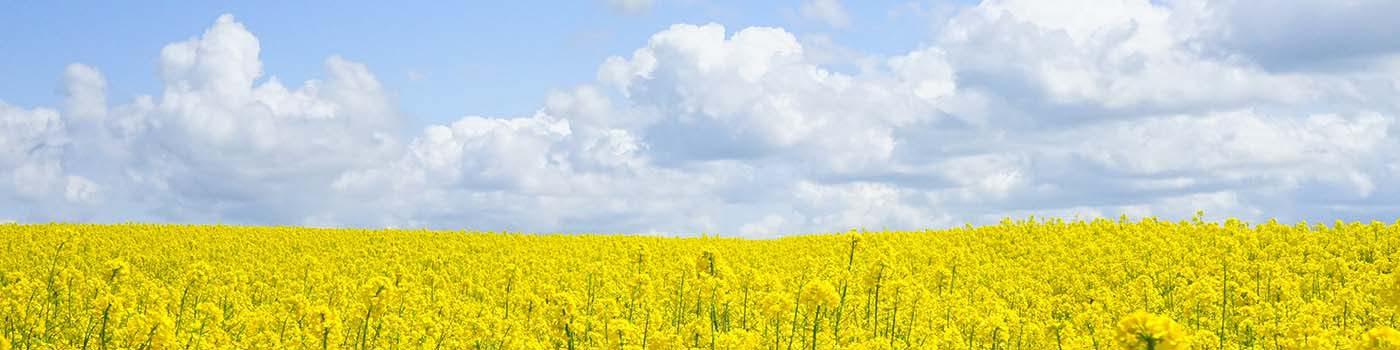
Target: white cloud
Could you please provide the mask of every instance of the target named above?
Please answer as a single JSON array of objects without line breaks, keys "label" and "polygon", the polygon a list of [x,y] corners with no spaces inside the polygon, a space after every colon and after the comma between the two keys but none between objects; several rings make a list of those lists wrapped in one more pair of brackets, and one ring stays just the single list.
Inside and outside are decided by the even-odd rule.
[{"label": "white cloud", "polygon": [[836,185],[824,185],[803,181],[795,186],[794,195],[798,201],[796,207],[811,216],[807,227],[831,230],[841,230],[853,228],[876,229],[908,229],[929,226],[947,226],[954,222],[945,215],[936,215],[929,212],[930,208],[919,206],[911,202],[916,201],[917,193],[908,189],[902,189],[890,184],[881,183],[859,182]]},{"label": "white cloud", "polygon": [[1208,27],[1184,17],[1191,13],[1175,12],[1173,8],[1138,0],[1084,0],[1071,4],[1026,0],[991,0],[956,15],[941,33],[940,42],[959,71],[965,72],[972,84],[1002,90],[1023,89],[1020,94],[1040,94],[1037,103],[1085,105],[1105,109],[1186,110],[1260,101],[1283,102],[1308,98],[1313,92],[1308,80],[1293,76],[1270,75],[1255,66],[1239,64],[1229,57],[1217,57],[1199,49],[1196,41]]},{"label": "white cloud", "polygon": [[86,65],[74,63],[66,67],[65,74],[66,89],[65,103],[69,117],[77,119],[83,119],[88,122],[104,117],[107,111],[106,90],[106,79],[97,69]]},{"label": "white cloud", "polygon": [[799,13],[804,17],[808,19],[822,22],[832,27],[839,28],[843,28],[847,27],[851,24],[851,20],[840,0],[803,0],[799,8]]},{"label": "white cloud", "polygon": [[64,195],[69,202],[85,204],[96,204],[100,199],[100,187],[92,181],[80,176],[73,176],[71,175],[66,177],[66,183]]},{"label": "white cloud", "polygon": [[1027,180],[1023,174],[1024,160],[1013,154],[984,154],[980,155],[952,157],[939,163],[936,167],[942,175],[960,186],[947,194],[956,196],[960,201],[983,201],[989,199],[995,199],[1004,198],[1024,184]]},{"label": "white cloud", "polygon": [[27,109],[11,106],[0,101],[0,136],[0,175],[8,179],[0,187],[6,189],[9,194],[30,200],[41,199],[57,189],[64,178],[61,160],[64,149],[70,141],[66,132],[64,123],[57,111],[43,108]]},{"label": "white cloud", "polygon": [[771,237],[781,235],[781,230],[787,221],[782,216],[775,214],[768,214],[761,218],[759,221],[745,224],[739,228],[739,233],[747,237]]},{"label": "white cloud", "polygon": [[[1086,0],[1071,5],[1025,0],[991,0],[958,11],[925,45],[892,55],[844,51],[829,38],[802,38],[782,28],[679,24],[654,34],[640,49],[600,62],[595,82],[553,90],[535,112],[517,116],[468,116],[400,137],[403,123],[387,87],[365,65],[335,56],[325,59],[322,78],[290,85],[262,70],[260,40],[231,16],[222,16],[202,35],[171,44],[158,53],[163,90],[126,101],[108,101],[106,80],[97,68],[73,63],[65,72],[62,108],[0,106],[0,216],[32,220],[142,220],[410,227],[416,226],[544,231],[715,232],[765,237],[785,233],[870,228],[916,228],[992,222],[1006,216],[1189,216],[1202,209],[1215,217],[1306,219],[1370,219],[1392,214],[1400,194],[1396,116],[1400,114],[1400,62],[1385,43],[1321,58],[1279,64],[1276,46],[1266,24],[1289,19],[1245,19],[1235,14],[1252,6],[1237,2]],[[1338,7],[1322,18],[1368,18],[1360,9]],[[860,62],[852,73],[827,68],[839,60]],[[1367,62],[1336,69],[1337,57],[1363,58]],[[1320,30],[1368,29],[1337,25]],[[1357,2],[1362,9],[1383,5]]]},{"label": "white cloud", "polygon": [[676,159],[748,159],[777,156],[810,160],[819,171],[850,172],[886,165],[896,145],[894,129],[936,118],[937,104],[957,87],[951,71],[936,50],[915,52],[889,61],[893,72],[855,76],[830,71],[810,61],[795,36],[779,28],[746,28],[727,37],[723,26],[712,24],[703,26],[677,25],[652,37],[647,46],[634,52],[630,58],[612,57],[600,67],[599,80],[618,89],[633,105],[666,116],[640,128],[658,141],[651,144],[657,153]]},{"label": "white cloud", "polygon": [[[1313,115],[1301,118],[1264,115],[1254,111],[1245,110],[1200,116],[1173,116],[1107,124],[1079,131],[1072,137],[1084,139],[1082,154],[1106,167],[1130,173],[1148,174],[1175,171],[1213,171],[1232,168],[1260,171],[1272,168],[1293,168],[1316,167],[1313,172],[1332,170],[1365,161],[1355,157],[1376,153],[1386,140],[1393,119],[1370,113],[1348,118],[1335,115]],[[1096,138],[1081,138],[1082,135],[1104,135]]]},{"label": "white cloud", "polygon": [[[375,163],[386,154],[399,152],[392,135],[397,133],[398,116],[386,92],[364,65],[333,56],[325,61],[326,80],[311,80],[293,90],[274,77],[263,77],[259,40],[231,16],[225,14],[201,36],[170,44],[160,51],[159,67],[165,90],[157,97],[141,96],[126,104],[107,109],[105,80],[97,69],[79,64],[70,65],[65,73],[67,103],[63,115],[42,109],[23,126],[6,130],[30,130],[18,147],[53,147],[52,155],[22,164],[13,179],[27,182],[27,193],[56,193],[77,204],[114,200],[114,206],[165,220],[288,220],[325,204],[330,182],[342,172]],[[63,164],[70,164],[85,174],[65,178]]]},{"label": "white cloud", "polygon": [[[143,141],[154,143],[182,163],[155,169],[150,175],[162,182],[175,182],[177,187],[223,187],[192,178],[214,175],[253,186],[313,186],[299,191],[315,191],[318,182],[329,180],[344,170],[374,162],[376,154],[395,147],[391,138],[398,117],[382,87],[364,65],[333,56],[325,60],[326,81],[313,80],[296,89],[290,89],[274,76],[255,84],[262,77],[258,40],[230,16],[222,16],[202,37],[166,46],[162,51],[161,67],[167,88],[155,106],[144,116],[153,127]],[[246,194],[260,202],[268,192],[240,194],[245,188],[227,188],[235,198]],[[176,143],[180,148],[160,147],[159,143]]]},{"label": "white cloud", "polygon": [[75,144],[69,129],[58,111],[46,108],[27,109],[9,105],[0,100],[0,211],[6,216],[40,221],[66,217],[82,218],[88,215],[80,206],[98,203],[101,198],[101,188],[85,177],[73,174],[73,170],[66,167],[65,156]]}]

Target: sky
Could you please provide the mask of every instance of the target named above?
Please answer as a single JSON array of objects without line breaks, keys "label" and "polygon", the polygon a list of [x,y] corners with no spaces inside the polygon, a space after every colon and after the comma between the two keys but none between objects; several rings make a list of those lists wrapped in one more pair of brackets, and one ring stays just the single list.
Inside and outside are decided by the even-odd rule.
[{"label": "sky", "polygon": [[1400,2],[1377,0],[1259,2],[1182,0],[793,1],[595,0],[587,1],[444,2],[0,3],[0,222],[154,222],[347,227],[414,227],[543,232],[704,233],[761,238],[852,229],[918,229],[994,223],[1004,218],[1189,218],[1202,210],[1208,219],[1394,221],[1400,217],[1400,35],[1400,24],[1387,17],[1400,11]]}]

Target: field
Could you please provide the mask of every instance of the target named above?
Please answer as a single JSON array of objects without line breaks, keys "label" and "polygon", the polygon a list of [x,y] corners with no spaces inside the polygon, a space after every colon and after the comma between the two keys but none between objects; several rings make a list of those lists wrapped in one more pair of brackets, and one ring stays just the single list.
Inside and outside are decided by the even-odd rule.
[{"label": "field", "polygon": [[1156,349],[1400,349],[1400,332],[1396,332],[1396,254],[1400,241],[1400,224],[1373,223],[1297,224],[1145,220],[1005,221],[998,225],[918,232],[853,232],[762,240],[597,235],[540,235],[447,231],[152,225],[0,225],[0,349],[302,349]]}]

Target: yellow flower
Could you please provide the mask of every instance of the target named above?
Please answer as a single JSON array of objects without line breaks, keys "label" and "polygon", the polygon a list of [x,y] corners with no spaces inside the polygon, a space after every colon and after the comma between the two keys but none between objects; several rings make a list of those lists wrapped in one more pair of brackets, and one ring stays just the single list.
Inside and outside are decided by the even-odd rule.
[{"label": "yellow flower", "polygon": [[769,293],[762,299],[762,313],[765,318],[769,320],[778,320],[783,319],[789,312],[790,314],[795,306],[791,296],[780,293]]},{"label": "yellow flower", "polygon": [[305,316],[307,336],[319,347],[336,347],[341,338],[341,322],[339,318],[330,308],[325,305],[319,305],[311,308]]},{"label": "yellow flower", "polygon": [[1386,287],[1382,292],[1383,299],[1389,306],[1400,308],[1400,271],[1393,271],[1388,278],[1389,282]]},{"label": "yellow flower", "polygon": [[823,280],[821,280],[807,284],[801,295],[802,304],[812,307],[834,308],[838,305],[840,296],[834,287],[830,283]]},{"label": "yellow flower", "polygon": [[1123,350],[1172,350],[1189,348],[1190,340],[1183,327],[1167,317],[1150,314],[1144,311],[1137,311],[1124,318],[1119,322],[1117,339]]},{"label": "yellow flower", "polygon": [[708,251],[704,251],[695,259],[695,266],[696,270],[700,275],[704,276],[719,277],[723,269],[718,257],[714,252]]},{"label": "yellow flower", "polygon": [[[1383,327],[1355,335],[1360,316],[1384,319],[1400,304],[1400,271],[1388,247],[1400,246],[1400,224],[1308,225],[1178,222],[1149,218],[1141,220],[1005,220],[999,225],[930,231],[813,235],[768,240],[592,235],[531,235],[511,233],[128,224],[116,225],[0,225],[0,284],[0,344],[0,348],[62,349],[80,347],[87,336],[90,348],[127,349],[239,348],[492,349],[626,349],[749,348],[936,349],[985,348],[1185,350],[1192,344],[1218,348],[1218,312],[1228,312],[1223,348],[1240,350],[1251,345],[1288,350],[1345,348],[1400,350],[1400,332]],[[1193,315],[1191,330],[1164,315]],[[1152,305],[1159,314],[1136,311],[1138,305]],[[1331,322],[1348,313],[1354,322]]]},{"label": "yellow flower", "polygon": [[119,280],[122,276],[130,273],[130,264],[121,258],[114,258],[106,261],[104,265],[107,272],[109,281],[114,281]]},{"label": "yellow flower", "polygon": [[1400,349],[1400,331],[1385,326],[1381,326],[1370,330],[1366,333],[1362,342],[1357,345],[1356,349],[1361,350],[1387,350]]}]

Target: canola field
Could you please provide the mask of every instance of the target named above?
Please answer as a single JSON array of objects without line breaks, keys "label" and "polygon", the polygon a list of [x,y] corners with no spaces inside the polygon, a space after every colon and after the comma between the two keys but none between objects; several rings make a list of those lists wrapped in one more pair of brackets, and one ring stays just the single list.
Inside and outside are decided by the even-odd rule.
[{"label": "canola field", "polygon": [[1395,260],[1400,240],[1400,223],[1295,224],[1148,220],[1007,220],[998,225],[915,232],[853,232],[762,240],[705,237],[674,238],[616,235],[542,235],[449,231],[159,225],[0,225],[0,349],[1065,349],[1399,349]]}]

